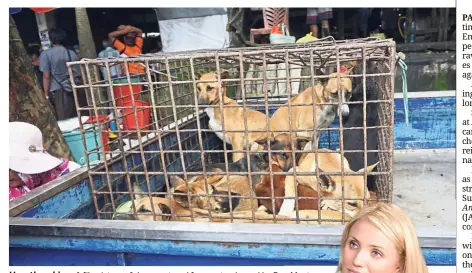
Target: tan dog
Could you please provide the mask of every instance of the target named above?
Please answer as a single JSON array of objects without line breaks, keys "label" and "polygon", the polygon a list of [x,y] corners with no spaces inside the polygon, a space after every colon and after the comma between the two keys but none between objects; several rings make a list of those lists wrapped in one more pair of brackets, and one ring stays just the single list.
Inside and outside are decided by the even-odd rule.
[{"label": "tan dog", "polygon": [[114,220],[133,220],[154,221],[153,210],[154,208],[155,220],[158,221],[168,221],[172,216],[162,215],[162,214],[167,212],[163,212],[162,207],[164,205],[166,210],[172,207],[174,211],[174,213],[176,220],[183,221],[188,221],[186,217],[179,217],[181,216],[190,215],[188,210],[183,207],[177,202],[175,200],[171,200],[168,195],[166,198],[159,197],[155,197],[149,198],[148,194],[143,192],[141,188],[137,184],[133,184],[134,200],[135,209],[137,214],[135,216],[133,209],[128,213],[119,213],[115,215]]},{"label": "tan dog", "polygon": [[[350,170],[349,163],[340,153],[326,153],[331,151],[327,149],[319,149],[318,158],[318,167],[315,160],[315,153],[308,153],[303,155],[298,166],[296,166],[297,174],[305,172],[315,172],[318,168],[320,172],[341,172],[341,159],[344,163],[344,189],[345,203],[344,210],[352,216],[359,210],[362,209],[364,204],[362,200],[348,200],[351,198],[364,198],[364,177],[361,175],[349,175],[356,172]],[[320,184],[320,192],[321,197],[337,198],[341,199],[342,195],[342,188],[341,175],[320,175],[320,181],[318,181],[316,175],[297,175],[297,180],[300,184],[308,186],[316,190],[318,189],[317,184]],[[294,175],[287,175],[285,182],[285,197],[294,197],[295,183]],[[323,209],[330,209],[342,211],[342,200],[324,200],[320,202]],[[279,214],[286,215],[291,213],[294,209],[295,199],[285,199],[281,208]],[[372,172],[372,170],[379,162],[367,167],[367,172]],[[365,198],[370,199],[370,194],[366,190]],[[359,174],[364,172],[364,169],[360,169],[357,173]]]},{"label": "tan dog", "polygon": [[[219,86],[216,73],[208,73],[201,75],[197,73],[195,76],[197,80],[205,81],[212,80],[215,82],[197,82],[198,100],[199,105],[210,105],[213,107],[207,107],[205,110],[209,118],[209,128],[214,131],[220,131],[215,133],[218,137],[227,143],[232,145],[233,150],[244,150],[249,147],[245,147],[245,132],[230,132],[236,130],[245,130],[244,113],[244,109],[234,100],[226,96],[226,89],[223,83],[219,89]],[[255,140],[260,139],[268,133],[263,132],[250,132],[253,130],[267,130],[267,124],[266,115],[256,110],[246,108],[245,112],[246,114],[247,126],[248,146],[250,147]],[[244,157],[244,153],[240,152],[233,152],[232,157],[234,163]],[[227,79],[230,73],[226,71],[220,74],[221,79]],[[222,116],[224,119],[225,139],[223,139],[222,124]],[[223,113],[221,112],[219,90],[221,90],[221,95],[223,107]],[[239,106],[240,107],[227,107],[230,106]]]},{"label": "tan dog", "polygon": [[[289,110],[288,103],[278,108],[272,116],[270,120],[270,131],[282,131],[289,132],[290,127],[289,120],[291,120],[291,130],[306,130],[303,132],[293,132],[298,136],[303,136],[311,138],[315,134],[313,147],[318,147],[319,132],[312,133],[313,129],[321,129],[328,128],[334,120],[337,113],[338,105],[315,105],[315,112],[313,109],[313,100],[317,103],[339,103],[339,98],[338,91],[341,91],[342,115],[345,116],[349,114],[349,106],[344,103],[350,100],[352,93],[352,82],[350,78],[343,77],[351,73],[353,66],[343,73],[339,73],[341,78],[338,82],[337,73],[330,74],[328,79],[323,79],[315,85],[306,89],[290,100],[291,108],[290,106],[291,119],[289,115]],[[295,104],[312,104],[304,106],[292,106]],[[316,128],[315,125],[313,115],[316,117]],[[280,134],[280,132],[273,132],[276,134]]]},{"label": "tan dog", "polygon": [[[174,181],[173,185],[177,184],[172,192],[176,193],[185,194],[187,189],[188,189],[189,193],[197,196],[191,196],[189,204],[187,195],[175,195],[174,198],[179,204],[186,208],[196,208],[208,210],[209,209],[215,212],[222,212],[229,211],[229,203],[236,205],[232,207],[233,211],[252,210],[257,210],[257,201],[254,194],[252,194],[253,198],[251,201],[251,190],[248,177],[239,175],[231,175],[227,176],[223,175],[213,176],[207,177],[208,191],[206,191],[205,180],[203,176],[198,177],[188,183],[188,188],[184,180],[176,176],[171,179]],[[228,184],[231,192],[231,201],[228,192]],[[248,198],[243,198],[240,196],[245,196]]]}]

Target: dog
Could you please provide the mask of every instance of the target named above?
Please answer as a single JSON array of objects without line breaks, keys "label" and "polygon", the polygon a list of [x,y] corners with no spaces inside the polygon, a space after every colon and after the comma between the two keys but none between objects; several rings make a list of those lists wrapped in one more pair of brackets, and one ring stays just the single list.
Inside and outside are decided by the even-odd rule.
[{"label": "dog", "polygon": [[[294,137],[287,133],[276,134],[271,134],[270,139],[271,147],[272,159],[272,163],[280,168],[283,172],[287,172],[293,165],[297,163],[302,154],[297,152],[295,152],[295,158],[293,158],[292,147],[294,147],[296,151],[300,151],[305,149],[306,145],[311,141],[311,138],[302,136]],[[266,138],[254,141],[265,151],[267,151],[268,144],[267,146],[268,139]],[[268,165],[270,163],[267,161]]]},{"label": "dog", "polygon": [[[233,204],[237,204],[237,207],[232,207],[233,211],[250,210],[257,210],[257,201],[250,186],[248,176],[240,175],[219,175],[217,176],[211,176],[207,177],[208,191],[206,189],[204,176],[199,176],[187,183],[180,177],[175,176],[172,180],[181,180],[175,188],[173,188],[173,193],[179,195],[174,195],[174,199],[181,205],[186,208],[197,208],[214,211],[214,212],[229,211],[229,208],[224,206],[229,206],[229,203]],[[186,194],[187,189],[190,194],[190,199]],[[237,202],[229,199],[237,199],[241,199]],[[224,196],[220,196],[221,193],[228,196],[226,198]],[[231,197],[229,197],[229,193],[230,191]],[[250,198],[251,194],[254,198]]]},{"label": "dog", "polygon": [[[275,214],[278,214],[282,205],[285,194],[285,175],[279,175],[273,174],[274,202],[274,208],[272,205],[272,199],[260,199],[260,197],[272,197],[272,190],[270,177],[269,175],[265,175],[260,183],[256,185],[255,192],[257,197],[259,201],[259,206],[264,206],[264,207],[268,213],[273,214],[275,209]],[[304,185],[298,184],[297,189],[298,197],[302,199],[297,200],[298,208],[300,210],[316,210],[319,208],[317,198],[318,200],[318,194],[315,190],[310,187]],[[273,164],[272,169],[273,172],[281,172],[282,170],[277,166]],[[310,199],[303,199],[305,197],[310,197]]]},{"label": "dog", "polygon": [[[244,113],[243,106],[239,105],[236,101],[226,96],[226,89],[224,84],[219,85],[216,73],[208,73],[202,74],[196,73],[194,78],[198,81],[215,81],[213,82],[201,82],[197,83],[198,101],[198,105],[210,105],[204,109],[209,118],[209,129],[213,130],[218,137],[223,141],[231,145],[234,150],[246,150],[246,132],[230,132],[237,130],[245,130]],[[249,147],[257,139],[263,138],[268,133],[264,132],[250,132],[254,130],[267,130],[267,122],[266,115],[256,110],[246,108],[245,111],[247,123],[247,139]],[[244,157],[244,152],[233,152],[231,161],[235,162]],[[227,79],[229,76],[229,72],[225,71],[220,74],[220,79]],[[221,112],[220,103],[220,95],[219,90],[221,90],[221,95],[223,107],[223,113]],[[223,135],[222,117],[224,117],[225,138]]]},{"label": "dog", "polygon": [[[297,173],[315,172],[318,168],[318,172],[341,172],[341,162],[343,162],[344,168],[344,189],[345,205],[343,208],[341,200],[322,200],[321,205],[323,209],[329,209],[341,211],[345,210],[351,217],[355,215],[362,208],[364,204],[362,200],[348,200],[356,198],[371,198],[368,190],[364,195],[364,180],[363,176],[351,174],[355,173],[350,169],[349,162],[340,153],[336,152],[332,153],[329,149],[319,149],[318,158],[318,166],[315,160],[315,153],[307,153],[303,155],[298,166],[296,166]],[[320,182],[315,175],[297,175],[297,180],[300,184],[311,187],[316,190],[318,189],[317,184],[320,184],[319,193],[322,199],[325,197],[334,198],[340,198],[343,196],[342,191],[342,186],[341,175],[328,175],[320,174]],[[287,175],[285,181],[285,197],[294,197],[295,185],[295,177],[292,175]],[[292,213],[294,209],[295,200],[291,199],[285,199],[280,210],[279,214],[286,215]],[[367,167],[366,171],[370,172],[377,166],[378,162]],[[365,169],[360,169],[356,173],[363,173]],[[289,172],[293,172],[292,168]]]},{"label": "dog", "polygon": [[[349,115],[349,106],[345,103],[350,100],[352,91],[352,82],[350,78],[344,77],[350,74],[355,66],[354,66],[339,74],[340,80],[337,79],[338,73],[332,73],[326,78],[321,79],[318,83],[313,86],[306,89],[290,100],[291,107],[288,109],[288,103],[278,108],[270,118],[270,132],[280,131],[289,132],[290,128],[289,119],[289,110],[291,113],[291,120],[292,130],[305,130],[302,132],[294,132],[295,136],[313,137],[312,147],[317,147],[320,133],[316,129],[321,129],[328,128],[334,120],[337,113],[338,105],[320,104],[323,103],[338,103],[339,99],[338,92],[341,92],[341,103],[343,103],[341,111],[343,116]],[[297,106],[292,106],[298,104],[312,104],[314,100],[317,104],[313,110],[313,105]],[[316,118],[316,128],[314,121],[314,114]]]},{"label": "dog", "polygon": [[[190,179],[187,187],[184,180],[176,176],[170,178],[175,193],[182,194],[174,197],[179,203],[185,207],[190,207],[190,202],[193,207],[210,209],[216,211],[229,211],[229,203],[236,204],[236,206],[232,206],[233,211],[245,210],[251,208],[252,201],[241,196],[247,196],[254,192],[255,187],[262,180],[263,174],[251,174],[251,186],[248,175],[230,174],[233,172],[259,172],[268,171],[269,161],[269,155],[267,149],[267,139],[255,140],[251,150],[255,152],[250,155],[251,159],[250,166],[248,164],[247,158],[243,158],[238,161],[232,163],[228,163],[228,171],[230,175],[227,179],[226,174],[216,175],[207,175],[207,179],[210,192],[207,193],[205,185],[205,177],[201,175]],[[311,140],[303,137],[293,138],[288,134],[281,134],[276,137],[272,136],[270,140],[271,150],[271,158],[272,164],[284,171],[288,171],[297,161],[300,155],[296,154],[294,160],[292,153],[292,145],[297,149],[302,149]],[[220,172],[225,173],[226,168],[224,163],[212,164],[205,168],[207,172]],[[224,192],[228,194],[228,184],[230,184],[231,192],[231,201],[229,197],[216,196],[215,192]],[[189,197],[184,195],[187,190],[192,194],[208,194],[210,199],[202,196],[192,196],[189,204]],[[234,199],[240,200],[237,203]]]},{"label": "dog", "polygon": [[[155,219],[156,221],[167,221],[172,217],[167,215],[163,215],[162,204],[164,204],[166,209],[173,208],[175,217],[182,221],[186,221],[184,217],[180,217],[188,214],[188,210],[183,207],[177,202],[175,200],[171,200],[169,196],[163,197],[156,197],[154,196],[150,198],[147,194],[143,192],[141,188],[138,184],[134,183],[133,188],[134,195],[133,200],[137,214],[135,216],[132,210],[127,213],[118,213],[114,216],[113,220],[135,220],[152,221]],[[154,208],[155,218],[153,214],[153,210]]]},{"label": "dog", "polygon": [[[364,133],[363,129],[353,129],[349,130],[343,130],[343,138],[345,139],[343,151],[356,150],[364,150]],[[343,119],[343,128],[363,127],[363,103],[359,104],[350,104],[350,115]],[[366,127],[380,126],[380,121],[378,115],[378,103],[366,103]],[[379,100],[380,88],[373,77],[366,77],[366,101]],[[344,155],[349,162],[351,168],[354,172],[364,167],[364,152],[347,152]],[[367,150],[378,150],[378,128],[366,129],[366,134]],[[351,101],[363,102],[363,87],[362,78],[354,78],[353,82],[354,86],[352,93]],[[379,161],[378,152],[367,152],[367,166]],[[367,179],[367,186],[370,191],[376,191],[375,176],[369,175]],[[372,74],[377,72],[374,69],[374,63],[369,61],[366,67],[366,74]],[[362,67],[356,67],[354,71],[357,75],[362,73]]]},{"label": "dog", "polygon": [[[156,197],[154,196],[150,198],[147,194],[143,192],[137,184],[133,184],[134,197],[134,201],[137,214],[135,216],[131,210],[129,213],[119,213],[115,215],[114,220],[132,220],[153,221],[154,217],[152,212],[154,208],[155,221],[177,221],[190,222],[191,220],[192,210],[187,207],[182,206],[178,199],[172,200],[168,193],[166,197]],[[229,200],[226,192],[216,190],[213,185],[210,186],[214,189],[212,194],[219,195],[223,195],[223,199],[218,196],[214,197],[215,201],[211,201],[213,205],[218,204],[222,204],[223,207],[229,207]],[[177,185],[181,185],[178,183],[184,183],[184,181],[178,178],[174,178],[171,182]],[[205,218],[199,217],[201,218],[195,217],[193,221],[200,222],[208,222]],[[234,198],[231,200],[233,203],[233,207],[237,207],[240,199]],[[221,209],[217,206],[214,211],[224,213],[230,210]],[[235,197],[238,193],[232,193]],[[171,206],[173,210],[173,214],[171,210]]]}]

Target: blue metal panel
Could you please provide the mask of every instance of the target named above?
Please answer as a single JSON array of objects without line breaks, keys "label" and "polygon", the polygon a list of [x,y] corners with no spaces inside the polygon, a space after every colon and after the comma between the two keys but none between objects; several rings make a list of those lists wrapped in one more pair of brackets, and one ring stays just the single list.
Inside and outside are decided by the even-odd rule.
[{"label": "blue metal panel", "polygon": [[[410,149],[410,148],[423,149],[455,148],[456,132],[456,97],[429,97],[427,98],[409,98],[409,112],[410,124],[408,127],[405,122],[403,99],[395,99],[394,104],[394,149]],[[320,148],[338,149],[339,145],[339,131],[326,131],[320,134]],[[329,128],[339,128],[339,121],[337,117]],[[277,107],[269,107],[269,113],[270,117],[277,109]],[[265,107],[257,107],[258,110],[265,113]]]},{"label": "blue metal panel", "polygon": [[[24,262],[37,265],[109,265],[124,260],[115,255],[121,253],[126,253],[125,260],[127,265],[180,265],[184,266],[205,265],[217,265],[221,263],[229,265],[335,265],[339,258],[339,248],[330,246],[291,245],[269,244],[212,243],[206,242],[185,242],[142,240],[122,240],[67,238],[37,238],[33,240],[29,237],[12,237],[10,241],[10,265],[26,265]],[[456,249],[422,249],[428,265],[456,265]],[[62,259],[51,258],[56,251],[62,253]],[[94,258],[89,262],[83,261],[82,257],[87,255]],[[24,260],[21,256],[29,256],[28,261]],[[113,257],[109,253],[116,253]],[[98,258],[102,256],[103,260]]]},{"label": "blue metal panel", "polygon": [[[71,263],[82,262],[80,255],[87,253],[95,258],[90,263],[97,265],[96,258],[104,253],[103,265],[107,265],[112,258],[117,263],[118,256],[108,256],[108,253],[126,253],[126,264],[143,265],[170,265],[181,259],[180,265],[214,265],[214,259],[223,259],[226,265],[249,265],[253,264],[262,265],[271,262],[281,265],[297,264],[302,265],[310,264],[315,265],[334,265],[339,258],[339,247],[326,246],[294,245],[264,244],[235,244],[223,243],[158,241],[152,240],[121,240],[70,238],[44,238],[12,237],[10,241],[10,264],[21,264],[25,262],[21,256],[28,256],[26,251],[29,247],[36,251],[30,258],[39,260],[35,261],[29,259],[29,263],[47,265],[67,265]],[[423,249],[427,265],[456,265],[456,249]],[[70,256],[58,260],[50,259],[52,252],[59,251]],[[12,255],[16,252],[21,250],[22,255]],[[45,255],[41,259],[38,255]],[[56,250],[50,250],[45,248],[51,248]]]},{"label": "blue metal panel", "polygon": [[77,209],[82,205],[88,205],[89,202],[90,204],[91,194],[88,180],[85,180],[73,187],[39,204],[35,207],[27,211],[20,215],[22,217],[45,218],[61,218],[65,217],[73,211]]},{"label": "blue metal panel", "polygon": [[395,100],[395,119],[394,134],[395,138],[394,143],[396,149],[414,148],[421,149],[452,148],[456,147],[456,97],[439,97],[437,98],[419,98],[409,99],[409,105],[410,125],[407,127],[404,121],[403,100],[399,99]]}]

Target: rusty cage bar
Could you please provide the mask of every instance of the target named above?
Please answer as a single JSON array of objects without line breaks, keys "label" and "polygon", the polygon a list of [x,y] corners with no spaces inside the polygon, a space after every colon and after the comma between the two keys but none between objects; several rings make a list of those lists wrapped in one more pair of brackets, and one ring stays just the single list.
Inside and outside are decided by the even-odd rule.
[{"label": "rusty cage bar", "polygon": [[[89,59],[68,63],[70,76],[74,65],[80,67],[81,85],[73,85],[79,120],[86,115],[93,121],[80,124],[91,190],[98,219],[129,219],[138,220],[329,224],[345,223],[363,206],[375,202],[392,202],[393,113],[396,52],[394,41],[369,38],[338,41],[325,39],[303,44],[275,45],[252,48],[236,48],[208,51],[150,54],[127,58]],[[121,66],[125,74],[112,78],[111,68]],[[133,65],[138,74],[128,73]],[[373,190],[368,190],[370,178],[373,182]],[[368,163],[371,155],[378,164]],[[349,169],[357,163],[359,170]],[[84,96],[87,102],[78,104]],[[377,99],[369,100],[372,94]]]}]

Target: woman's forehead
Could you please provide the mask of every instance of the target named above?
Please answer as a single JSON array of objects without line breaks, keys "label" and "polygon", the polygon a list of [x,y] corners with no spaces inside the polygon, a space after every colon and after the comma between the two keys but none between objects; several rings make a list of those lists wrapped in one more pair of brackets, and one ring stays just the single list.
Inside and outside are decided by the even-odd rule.
[{"label": "woman's forehead", "polygon": [[380,247],[384,249],[391,249],[395,250],[395,246],[391,239],[387,237],[384,233],[376,227],[376,226],[366,219],[361,219],[356,222],[350,229],[349,236],[354,238],[359,241],[361,245],[366,246],[373,246]]}]

